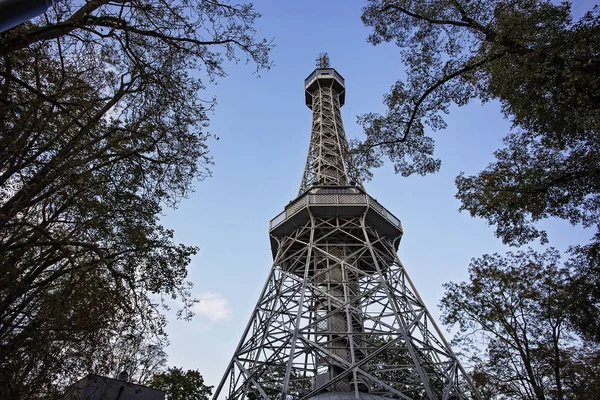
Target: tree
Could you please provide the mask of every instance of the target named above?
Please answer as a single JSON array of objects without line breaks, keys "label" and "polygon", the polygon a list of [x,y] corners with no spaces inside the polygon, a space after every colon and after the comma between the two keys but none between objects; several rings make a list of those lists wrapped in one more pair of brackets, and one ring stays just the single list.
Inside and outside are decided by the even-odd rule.
[{"label": "tree", "polygon": [[[478,174],[471,176],[461,174],[456,179],[457,197],[462,203],[461,208],[497,227],[495,232],[506,244],[521,245],[536,239],[547,243],[547,233],[536,224],[543,219],[554,217],[587,227],[596,227],[596,235],[590,244],[573,247],[574,257],[586,257],[588,263],[597,265],[600,242],[600,138],[600,10],[597,6],[576,21],[572,19],[569,0],[556,4],[548,0],[443,0],[434,2],[423,0],[369,0],[362,17],[365,24],[374,28],[369,40],[374,44],[393,40],[401,49],[401,56],[407,68],[407,77],[394,85],[384,99],[388,109],[385,115],[370,113],[358,118],[365,128],[366,140],[353,143],[363,170],[380,166],[385,158],[393,161],[396,172],[403,175],[435,173],[440,167],[440,161],[434,157],[434,142],[425,129],[438,130],[446,127],[441,114],[447,113],[451,104],[463,105],[474,99],[499,101],[505,117],[513,123],[513,130],[504,138],[505,147],[494,153],[496,160]],[[600,296],[596,287],[586,306],[589,315],[573,315],[572,320],[590,319],[591,312],[600,323]],[[580,268],[581,282],[593,280],[594,271]],[[590,325],[579,327],[586,335],[597,335],[586,331]]]},{"label": "tree", "polygon": [[552,249],[540,254],[530,250],[526,252],[508,253],[503,257],[497,254],[488,255],[472,260],[469,270],[470,276],[469,282],[445,284],[445,293],[441,301],[443,323],[460,327],[454,342],[466,350],[466,355],[474,364],[473,378],[488,398],[547,399],[589,399],[598,397],[598,377],[593,375],[599,368],[600,347],[592,343],[583,342],[575,333],[568,321],[569,295],[567,287],[572,278],[570,269],[560,265],[559,253]]},{"label": "tree", "polygon": [[598,254],[598,243],[597,242],[586,246],[575,246],[570,249],[572,256],[568,263],[573,272],[573,277],[567,288],[569,295],[569,318],[573,326],[577,328],[580,334],[588,340],[594,341],[595,343],[600,344],[600,257]]},{"label": "tree", "polygon": [[552,141],[548,145],[574,146],[573,139],[585,139],[598,129],[598,75],[600,71],[598,7],[587,13],[577,22],[571,21],[569,1],[557,5],[545,0],[467,0],[445,0],[434,2],[423,0],[369,0],[362,14],[363,23],[374,28],[368,40],[374,44],[393,41],[401,48],[401,57],[407,69],[405,80],[399,80],[385,97],[386,115],[371,113],[363,115],[359,120],[363,123],[367,137],[364,142],[355,142],[360,159],[367,166],[378,166],[384,158],[390,158],[398,172],[404,175],[432,173],[439,169],[440,161],[433,158],[433,140],[425,134],[425,127],[436,130],[446,126],[440,114],[447,112],[451,104],[463,105],[473,99],[487,100],[497,99],[501,102],[505,116],[529,135]]},{"label": "tree", "polygon": [[183,305],[179,315],[188,318],[192,302],[186,268],[197,248],[174,243],[173,232],[160,225],[159,216],[163,207],[173,206],[192,189],[192,183],[210,175],[208,112],[214,107],[214,99],[201,99],[204,82],[224,77],[224,60],[238,61],[241,54],[259,69],[269,68],[270,42],[255,40],[254,21],[260,16],[251,5],[212,1],[98,0],[58,2],[42,17],[0,35],[0,271],[0,398],[17,399],[56,393],[63,384],[86,373],[118,370],[120,365],[103,365],[106,360],[134,362],[132,354],[150,344],[161,347],[166,343],[161,298],[178,299]]},{"label": "tree", "polygon": [[497,233],[506,243],[521,244],[537,237],[546,238],[532,223],[551,216],[590,226],[598,224],[598,138],[600,98],[600,18],[597,7],[574,23],[571,18],[569,1],[558,4],[540,0],[484,1],[447,0],[435,2],[418,0],[404,1],[370,0],[364,10],[363,21],[375,30],[369,39],[374,44],[394,40],[402,49],[401,54],[407,68],[407,80],[397,82],[385,99],[388,110],[386,115],[365,114],[360,119],[365,128],[366,140],[356,144],[359,157],[366,166],[379,166],[384,158],[393,160],[396,171],[404,175],[432,173],[439,169],[440,161],[433,158],[433,140],[425,134],[425,126],[437,131],[446,126],[440,114],[446,112],[451,104],[463,105],[473,99],[500,101],[504,115],[512,121],[516,130],[504,139],[507,147],[495,153],[497,161],[475,177],[457,177],[458,195],[464,209],[497,225]]},{"label": "tree", "polygon": [[213,386],[206,386],[201,375],[198,370],[189,370],[184,372],[182,368],[173,367],[164,372],[155,374],[147,383],[150,387],[161,390],[165,392],[167,400],[209,400],[212,393]]}]

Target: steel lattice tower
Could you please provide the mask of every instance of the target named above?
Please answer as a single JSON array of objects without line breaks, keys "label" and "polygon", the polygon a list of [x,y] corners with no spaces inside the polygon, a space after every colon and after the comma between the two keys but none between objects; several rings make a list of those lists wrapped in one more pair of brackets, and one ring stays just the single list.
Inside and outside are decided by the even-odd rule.
[{"label": "steel lattice tower", "polygon": [[375,399],[384,397],[406,399],[470,399],[477,396],[468,377],[423,303],[396,254],[403,231],[400,221],[366,193],[350,155],[343,127],[340,109],[345,99],[345,81],[334,68],[329,68],[327,56],[321,54],[317,68],[305,81],[306,105],[313,110],[312,129],[307,160],[298,197],[270,222],[270,235],[274,264],[240,342],[213,398],[244,399]]}]

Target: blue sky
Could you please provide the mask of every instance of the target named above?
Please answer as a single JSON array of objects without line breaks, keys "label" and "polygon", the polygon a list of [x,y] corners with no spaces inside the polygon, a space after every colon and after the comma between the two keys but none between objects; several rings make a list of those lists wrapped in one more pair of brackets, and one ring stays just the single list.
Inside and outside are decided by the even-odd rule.
[{"label": "blue sky", "polygon": [[[318,53],[328,52],[332,65],[346,79],[346,105],[341,109],[348,138],[361,137],[362,129],[356,122],[356,115],[371,111],[383,112],[382,97],[404,72],[396,47],[390,43],[374,47],[366,42],[369,31],[360,20],[362,1],[258,1],[254,2],[256,9],[264,15],[257,24],[258,35],[275,38],[276,47],[272,54],[275,65],[258,78],[252,75],[253,67],[243,63],[227,66],[229,77],[208,88],[209,96],[216,95],[219,103],[211,118],[210,131],[221,139],[209,142],[215,164],[212,178],[196,184],[196,191],[180,203],[177,210],[166,210],[162,223],[175,230],[176,241],[201,247],[189,268],[189,278],[194,284],[194,294],[202,300],[192,323],[172,319],[168,328],[171,344],[168,349],[169,365],[200,370],[208,384],[217,385],[240,338],[272,263],[267,225],[297,193],[308,147],[311,117],[310,111],[304,104],[303,81],[313,71]],[[448,129],[432,134],[436,141],[436,155],[442,159],[441,171],[435,175],[404,178],[395,174],[389,165],[376,171],[374,179],[366,184],[367,192],[403,221],[404,230],[399,255],[431,313],[437,318],[443,282],[466,280],[469,260],[487,253],[507,251],[486,222],[458,212],[460,204],[455,198],[454,178],[462,171],[473,175],[488,164],[510,126],[502,117],[497,103],[483,104],[473,103],[461,108],[454,107],[446,118]],[[593,234],[562,221],[546,221],[541,225],[549,230],[550,244],[561,250],[574,243],[585,243]],[[576,14],[593,6],[596,1],[575,1],[574,10]]]}]

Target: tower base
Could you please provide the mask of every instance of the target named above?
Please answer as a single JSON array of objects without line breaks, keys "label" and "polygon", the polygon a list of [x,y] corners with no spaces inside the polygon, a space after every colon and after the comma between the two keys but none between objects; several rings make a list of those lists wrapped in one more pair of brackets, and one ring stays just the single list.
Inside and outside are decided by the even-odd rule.
[{"label": "tower base", "polygon": [[396,254],[395,244],[399,238],[383,234],[368,222],[367,211],[358,216],[348,217],[315,215],[309,208],[309,217],[304,224],[283,236],[271,235],[278,245],[272,269],[239,345],[215,394],[215,398],[240,399],[348,400],[353,399],[380,400],[384,398],[449,400],[472,398],[470,381],[417,293]]}]

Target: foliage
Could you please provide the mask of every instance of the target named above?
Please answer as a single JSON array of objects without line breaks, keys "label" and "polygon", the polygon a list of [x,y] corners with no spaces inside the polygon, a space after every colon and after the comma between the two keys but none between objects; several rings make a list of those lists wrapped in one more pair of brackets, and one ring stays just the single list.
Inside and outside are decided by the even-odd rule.
[{"label": "foliage", "polygon": [[463,105],[474,99],[482,101],[497,100],[514,127],[504,140],[505,147],[495,151],[495,161],[473,177],[462,174],[456,178],[457,197],[462,203],[461,208],[495,226],[495,232],[506,244],[519,245],[538,239],[543,243],[548,242],[547,234],[537,223],[547,218],[558,218],[597,230],[594,239],[587,245],[574,246],[571,251],[579,264],[576,293],[585,290],[586,296],[574,297],[579,307],[572,307],[570,318],[586,337],[600,339],[600,333],[596,327],[600,321],[600,290],[593,265],[598,265],[600,240],[600,96],[600,8],[596,6],[576,21],[572,19],[569,0],[559,3],[546,0],[369,0],[362,16],[364,23],[374,29],[369,39],[372,43],[395,42],[401,49],[401,57],[407,68],[406,78],[397,82],[385,97],[386,115],[371,113],[359,117],[365,129],[366,140],[354,143],[362,171],[368,175],[370,168],[381,166],[385,157],[393,161],[396,172],[403,175],[435,173],[440,167],[440,161],[434,157],[434,142],[425,129],[438,130],[446,127],[442,116],[452,104]]},{"label": "foliage", "polygon": [[569,319],[574,327],[576,327],[580,334],[588,340],[594,341],[595,343],[600,344],[600,257],[598,253],[598,242],[585,246],[576,246],[571,249],[572,256],[568,263],[569,267],[573,270],[573,277],[567,288],[569,295]]},{"label": "foliage", "polygon": [[[369,373],[381,381],[404,393],[409,393],[412,398],[429,398],[424,386],[419,384],[422,379],[418,373],[405,342],[396,338],[396,342],[389,345],[394,339],[393,336],[385,339],[371,339],[372,342],[380,344],[388,344],[387,349],[381,353],[368,364]],[[431,365],[424,364],[425,369],[428,374],[430,389],[437,395],[441,396],[443,392],[443,383],[439,380],[439,376]],[[423,357],[422,361],[426,362],[427,358]],[[421,386],[419,389],[415,390],[417,386]],[[467,388],[464,393],[469,393]],[[412,387],[412,391],[408,390]]]},{"label": "foliage", "polygon": [[161,390],[166,393],[166,400],[208,400],[212,393],[212,386],[205,385],[203,378],[198,370],[188,370],[184,372],[182,368],[173,367],[164,372],[154,374],[147,384],[153,388]]},{"label": "foliage", "polygon": [[572,270],[560,265],[559,253],[552,249],[540,254],[530,250],[526,252],[508,253],[505,257],[495,254],[472,260],[469,270],[470,278],[469,282],[445,284],[445,295],[441,301],[443,323],[451,325],[458,324],[459,330],[454,341],[466,351],[465,355],[475,364],[473,379],[487,398],[544,399],[586,399],[597,398],[600,381],[594,373],[599,367],[600,347],[592,343],[583,342],[575,333],[568,321],[570,302],[569,284],[572,279]]},{"label": "foliage", "polygon": [[[269,364],[271,365],[264,364],[260,370],[255,373],[257,377],[249,385],[247,391],[247,396],[249,400],[256,400],[265,398],[262,393],[264,393],[271,399],[283,398],[283,390],[286,373],[287,364],[287,360],[282,360],[278,363]],[[309,387],[310,383],[303,379],[296,368],[292,367],[290,371],[288,391],[287,395],[298,399]],[[259,389],[256,383],[261,387]]]},{"label": "foliage", "polygon": [[207,114],[213,107],[215,99],[201,99],[205,81],[224,77],[223,61],[238,61],[240,53],[260,69],[269,67],[270,43],[255,40],[253,23],[260,16],[251,5],[233,5],[212,1],[66,1],[56,3],[46,15],[0,35],[0,340],[0,398],[29,398],[31,394],[54,393],[62,384],[88,372],[105,373],[120,369],[119,363],[140,363],[146,349],[155,354],[165,342],[164,321],[159,308],[161,298],[174,298],[184,305],[179,315],[187,319],[193,299],[190,295],[186,267],[197,248],[174,243],[173,232],[160,225],[159,216],[164,206],[173,206],[192,189],[192,182],[209,176]]},{"label": "foliage", "polygon": [[505,138],[506,147],[494,153],[497,160],[476,176],[458,176],[457,181],[458,195],[465,209],[497,226],[496,234],[506,243],[521,244],[538,237],[545,241],[545,233],[533,224],[546,217],[556,217],[587,226],[598,225],[600,210],[598,205],[600,145],[597,134],[600,123],[600,14],[597,6],[577,21],[572,21],[569,1],[555,4],[547,0],[444,0],[432,2],[425,0],[369,0],[362,17],[365,24],[374,28],[369,40],[374,44],[393,40],[401,49],[401,57],[407,68],[406,79],[398,81],[385,98],[387,114],[370,113],[359,117],[365,128],[366,140],[354,144],[364,168],[380,166],[386,157],[392,161],[397,172],[403,175],[432,173],[440,168],[440,160],[433,158],[434,142],[426,133],[426,127],[435,130],[446,128],[441,114],[447,113],[451,104],[463,105],[474,99],[500,101],[504,115],[512,121],[515,130]]}]

